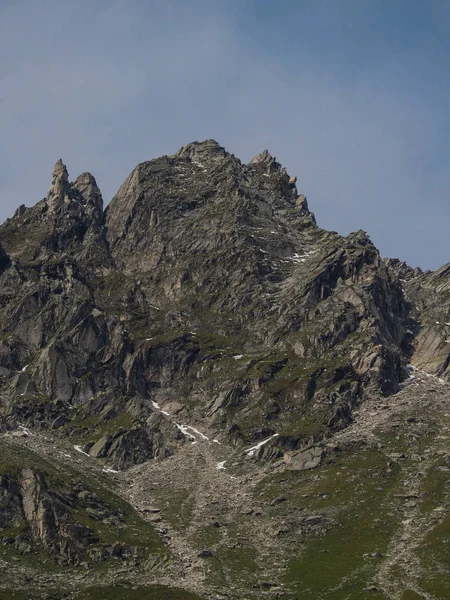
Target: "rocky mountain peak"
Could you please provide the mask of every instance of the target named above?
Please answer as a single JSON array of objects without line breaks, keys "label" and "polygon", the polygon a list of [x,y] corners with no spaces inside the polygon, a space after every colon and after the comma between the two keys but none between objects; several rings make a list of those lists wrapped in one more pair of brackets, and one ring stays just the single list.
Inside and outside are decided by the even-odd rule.
[{"label": "rocky mountain peak", "polygon": [[68,173],[66,165],[63,162],[61,158],[55,163],[55,165],[53,171],[53,183],[58,179],[65,179],[67,183],[68,181]]},{"label": "rocky mountain peak", "polygon": [[197,156],[206,155],[222,155],[222,156],[227,154],[226,150],[214,139],[207,140],[201,141],[196,141],[189,143],[181,148],[174,156],[178,158],[189,158],[193,159]]},{"label": "rocky mountain peak", "polygon": [[62,159],[59,159],[54,166],[52,177],[52,183],[47,196],[47,200],[50,210],[54,210],[59,205],[68,197],[70,189],[68,172],[66,167],[62,161]]},{"label": "rocky mountain peak", "polygon": [[106,239],[103,229],[104,219],[102,194],[93,176],[89,173],[82,173],[73,183],[69,181],[69,175],[66,166],[60,158],[54,166],[51,185],[47,197],[31,208],[27,208],[23,205],[16,211],[13,218],[6,221],[0,228],[3,246],[11,259],[19,259],[22,263],[31,260],[54,260],[56,254],[70,254],[75,253],[84,265],[89,265],[95,270],[110,263],[109,255],[106,249]]},{"label": "rocky mountain peak", "polygon": [[276,157],[272,156],[266,148],[263,152],[258,154],[253,157],[249,163],[249,165],[256,167],[262,167],[269,174],[270,172],[284,170],[284,169],[280,163],[276,161]]},{"label": "rocky mountain peak", "polygon": [[72,185],[73,189],[79,192],[78,200],[87,207],[88,211],[90,212],[98,218],[101,217],[103,210],[103,198],[100,190],[93,175],[88,172],[86,172],[79,175]]},{"label": "rocky mountain peak", "polygon": [[214,167],[221,164],[226,164],[230,162],[235,162],[240,164],[239,160],[231,154],[214,139],[210,139],[208,140],[191,142],[183,147],[170,158],[177,160],[186,160],[190,161],[197,166],[201,168],[207,168]]},{"label": "rocky mountain peak", "polygon": [[102,219],[103,207],[103,198],[100,190],[93,175],[87,172],[80,174],[72,184],[69,180],[69,176],[66,165],[59,159],[54,166],[52,177],[52,183],[47,196],[47,204],[50,214],[54,213],[59,208],[70,205],[72,201],[83,206],[89,216],[97,220]]}]

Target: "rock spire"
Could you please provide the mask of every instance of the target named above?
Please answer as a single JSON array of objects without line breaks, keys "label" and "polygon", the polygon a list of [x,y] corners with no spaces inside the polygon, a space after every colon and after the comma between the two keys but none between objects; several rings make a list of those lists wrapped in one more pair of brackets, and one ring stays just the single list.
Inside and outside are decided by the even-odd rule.
[{"label": "rock spire", "polygon": [[55,210],[57,206],[61,205],[65,201],[66,197],[68,202],[69,188],[70,190],[69,178],[67,169],[61,159],[59,159],[54,166],[52,178],[52,183],[47,196],[47,200],[49,208],[51,211]]}]

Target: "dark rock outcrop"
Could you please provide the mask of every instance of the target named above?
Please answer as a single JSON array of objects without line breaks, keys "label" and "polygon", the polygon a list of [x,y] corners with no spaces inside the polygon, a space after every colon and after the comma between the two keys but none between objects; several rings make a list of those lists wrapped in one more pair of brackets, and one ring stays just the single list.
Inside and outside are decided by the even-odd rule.
[{"label": "dark rock outcrop", "polygon": [[[0,476],[0,529],[9,532],[8,537],[3,539],[3,543],[14,543],[20,553],[31,553],[43,548],[57,564],[66,565],[77,565],[83,561],[94,562],[103,561],[109,559],[108,544],[101,540],[95,524],[102,521],[118,528],[124,527],[124,519],[122,515],[104,503],[96,494],[77,485],[67,486],[61,489],[61,484],[49,485],[45,476],[32,468],[25,468],[15,475],[9,474]],[[126,552],[136,552],[127,547]],[[89,520],[92,524],[91,528],[86,524]]]}]

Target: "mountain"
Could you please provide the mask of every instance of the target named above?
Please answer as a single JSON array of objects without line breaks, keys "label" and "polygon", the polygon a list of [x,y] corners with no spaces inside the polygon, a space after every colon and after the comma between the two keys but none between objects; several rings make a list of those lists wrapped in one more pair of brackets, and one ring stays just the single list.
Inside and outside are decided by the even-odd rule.
[{"label": "mountain", "polygon": [[383,259],[363,230],[344,237],[320,228],[294,178],[266,150],[245,164],[213,140],[188,144],[175,154],[137,165],[104,211],[102,195],[92,174],[84,173],[72,182],[61,159],[56,163],[48,196],[29,209],[22,205],[0,228],[0,560],[5,573],[0,588],[3,598],[125,598],[213,598],[448,599],[450,555],[448,548],[450,392],[450,266],[424,273],[394,259]]}]

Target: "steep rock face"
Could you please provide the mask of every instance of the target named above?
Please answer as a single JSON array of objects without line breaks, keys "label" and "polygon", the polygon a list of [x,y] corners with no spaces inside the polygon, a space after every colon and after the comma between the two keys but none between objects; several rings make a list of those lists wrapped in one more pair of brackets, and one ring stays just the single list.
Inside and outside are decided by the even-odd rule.
[{"label": "steep rock face", "polygon": [[[149,542],[142,542],[141,536],[132,534],[128,528],[133,519],[130,507],[123,506],[119,509],[114,495],[108,494],[110,501],[106,501],[78,477],[73,479],[74,472],[70,469],[66,475],[55,465],[47,467],[46,472],[36,466],[19,468],[21,463],[36,463],[36,457],[12,445],[3,437],[1,446],[2,454],[0,482],[0,532],[1,546],[11,547],[18,556],[31,557],[38,562],[46,556],[50,557],[53,564],[69,567],[82,563],[90,566],[108,561],[112,558],[124,560],[128,559],[139,560],[146,555],[145,546],[152,546],[156,536],[148,529],[142,536],[150,534]],[[128,540],[128,545],[122,541],[125,536]],[[109,536],[106,527],[114,533]],[[5,466],[5,458],[9,464]]]},{"label": "steep rock face", "polygon": [[413,314],[415,318],[415,326],[411,328],[414,335],[411,356],[411,362],[417,367],[437,376],[448,379],[449,374],[450,352],[450,267],[448,263],[436,271],[423,273],[419,270],[412,270],[403,277],[402,283],[404,287],[405,295],[411,305]]},{"label": "steep rock face", "polygon": [[[401,343],[396,316],[403,318],[406,308],[401,306],[398,284],[382,264],[377,251],[362,232],[345,238],[318,229],[303,196],[299,207],[295,182],[267,151],[256,157],[246,166],[212,142],[189,144],[176,155],[141,165],[134,171],[112,202],[107,213],[108,236],[114,257],[130,273],[139,272],[142,288],[160,308],[183,304],[184,314],[179,316],[194,327],[201,320],[196,314],[209,309],[221,313],[227,312],[258,337],[268,337],[267,326],[272,338],[288,333],[312,319],[307,312],[334,294],[336,288],[345,281],[347,297],[355,286],[369,287],[369,279],[376,276],[379,293],[375,292],[367,311],[383,321],[381,325],[383,337]],[[389,306],[375,306],[386,301],[384,291],[396,297],[388,300]],[[267,315],[275,312],[279,322],[271,322]],[[127,222],[122,215],[132,213]],[[382,280],[386,285],[382,292]],[[239,311],[246,313],[243,319]]]},{"label": "steep rock face", "polygon": [[414,269],[397,260],[388,259],[385,262],[391,272],[395,273],[402,287],[405,298],[410,307],[411,320],[408,325],[408,335],[411,341],[408,355],[413,365],[434,375],[447,379],[449,375],[450,353],[450,265],[446,264],[434,272],[427,271],[423,272],[418,268]]},{"label": "steep rock face", "polygon": [[9,264],[10,264],[10,260],[8,256],[1,245],[0,246],[0,272],[4,271]]},{"label": "steep rock face", "polygon": [[[3,311],[0,368],[4,378],[2,413],[8,423],[22,422],[40,428],[64,429],[96,457],[112,459],[118,468],[176,452],[177,447],[189,440],[179,422],[197,422],[214,434],[243,444],[279,432],[272,445],[276,453],[301,448],[352,422],[352,412],[371,386],[385,394],[398,390],[400,381],[406,377],[414,321],[402,290],[400,272],[384,261],[363,231],[343,237],[319,228],[303,194],[297,192],[297,182],[266,150],[245,165],[213,140],[188,144],[173,155],[140,164],[125,181],[103,215],[101,194],[92,176],[86,172],[71,183],[62,160],[56,163],[48,196],[32,208],[22,208],[0,228],[0,238],[13,264],[5,257],[1,283]],[[178,416],[158,413],[153,403],[170,406],[175,402]]]},{"label": "steep rock face", "polygon": [[21,474],[20,481],[20,493],[24,517],[30,531],[32,539],[41,544],[52,554],[62,561],[77,562],[81,559],[83,547],[82,539],[91,537],[88,530],[76,526],[71,518],[69,507],[64,503],[53,498],[48,492],[44,477],[30,469],[24,469]]}]

